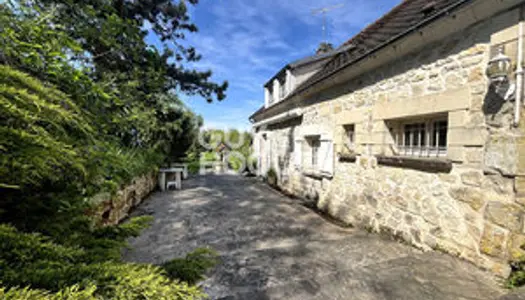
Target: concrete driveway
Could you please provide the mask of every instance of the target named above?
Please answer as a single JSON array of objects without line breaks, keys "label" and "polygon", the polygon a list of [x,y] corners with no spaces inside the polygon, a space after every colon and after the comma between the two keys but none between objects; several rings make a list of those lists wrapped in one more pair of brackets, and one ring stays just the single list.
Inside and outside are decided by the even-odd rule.
[{"label": "concrete driveway", "polygon": [[132,249],[125,254],[125,260],[137,262],[160,263],[175,257],[179,257],[198,247],[209,246],[221,253],[221,263],[203,284],[211,299],[360,299],[410,299],[419,300],[497,299],[505,293],[495,278],[468,263],[441,253],[423,253],[409,246],[372,234],[355,229],[347,229],[334,225],[299,203],[281,195],[256,180],[229,175],[217,176],[210,175],[193,178],[184,182],[182,191],[153,194],[136,213],[148,213],[155,217],[154,225],[143,232],[141,236],[130,241]]}]

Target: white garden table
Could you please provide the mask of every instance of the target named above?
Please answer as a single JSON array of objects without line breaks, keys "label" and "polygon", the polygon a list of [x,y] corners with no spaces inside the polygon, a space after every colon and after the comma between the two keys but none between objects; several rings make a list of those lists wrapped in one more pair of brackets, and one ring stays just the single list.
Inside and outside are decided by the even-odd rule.
[{"label": "white garden table", "polygon": [[182,168],[183,170],[183,178],[181,179],[187,179],[188,177],[188,165],[186,164],[171,164],[171,167],[174,168]]},{"label": "white garden table", "polygon": [[[161,191],[165,191],[168,187],[174,185],[177,190],[183,189],[182,188],[182,178],[184,175],[184,168],[169,168],[167,169],[160,169],[159,172],[159,186],[161,190]],[[175,181],[168,181],[166,180],[167,174],[172,174],[175,173]]]}]

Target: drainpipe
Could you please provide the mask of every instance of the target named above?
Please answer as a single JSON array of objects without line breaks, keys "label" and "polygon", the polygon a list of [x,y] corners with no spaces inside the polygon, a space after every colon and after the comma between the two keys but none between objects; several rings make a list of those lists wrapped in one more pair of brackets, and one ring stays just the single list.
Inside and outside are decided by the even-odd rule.
[{"label": "drainpipe", "polygon": [[519,25],[518,49],[517,68],[516,75],[517,73],[516,92],[515,114],[514,119],[514,125],[517,126],[519,125],[521,111],[521,106],[523,95],[523,81],[524,77],[523,58],[524,52],[523,54],[524,38],[523,39],[524,30],[523,13],[521,13]]}]

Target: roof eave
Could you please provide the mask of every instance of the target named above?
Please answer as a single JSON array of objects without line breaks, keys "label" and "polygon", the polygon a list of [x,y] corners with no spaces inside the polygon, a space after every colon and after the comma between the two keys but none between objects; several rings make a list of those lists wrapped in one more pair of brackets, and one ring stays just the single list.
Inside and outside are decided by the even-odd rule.
[{"label": "roof eave", "polygon": [[340,72],[356,63],[361,60],[369,56],[406,36],[423,27],[443,17],[452,11],[458,9],[469,2],[475,1],[473,0],[462,0],[442,10],[438,13],[413,26],[407,30],[393,37],[384,43],[376,47],[368,52],[357,58],[347,63],[339,69],[336,69],[313,82],[306,86],[299,86],[296,90],[286,97],[283,101],[295,96],[301,94],[308,89],[327,79],[335,74]]},{"label": "roof eave", "polygon": [[325,59],[329,59],[333,57],[335,55],[342,51],[342,47],[346,46],[342,46],[341,48],[333,51],[329,53],[327,53],[323,55],[315,55],[311,57],[304,58],[293,62],[286,65],[269,80],[262,86],[267,87],[271,84],[273,84],[273,81],[277,78],[284,72],[287,70],[292,70],[321,61]]},{"label": "roof eave", "polygon": [[291,64],[288,64],[280,70],[269,80],[262,86],[267,87],[272,84],[274,83],[272,82],[284,73],[289,69],[291,69],[293,68],[289,65]]}]

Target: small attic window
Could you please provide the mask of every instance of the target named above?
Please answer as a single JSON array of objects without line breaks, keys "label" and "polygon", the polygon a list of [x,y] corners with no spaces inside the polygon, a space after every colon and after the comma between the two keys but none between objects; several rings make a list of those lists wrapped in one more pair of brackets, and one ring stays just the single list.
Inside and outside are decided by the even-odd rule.
[{"label": "small attic window", "polygon": [[431,1],[424,6],[423,5],[422,12],[425,17],[431,16],[429,15],[433,14],[436,10],[436,3],[435,1]]}]

